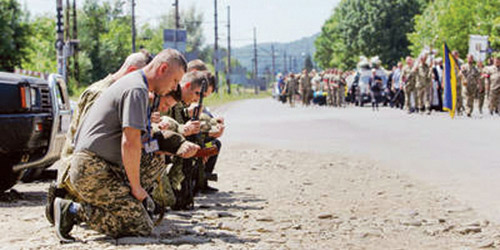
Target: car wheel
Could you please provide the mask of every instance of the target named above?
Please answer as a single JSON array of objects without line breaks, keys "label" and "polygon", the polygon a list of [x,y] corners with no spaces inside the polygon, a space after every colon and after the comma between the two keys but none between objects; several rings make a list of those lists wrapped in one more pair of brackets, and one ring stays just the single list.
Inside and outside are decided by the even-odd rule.
[{"label": "car wheel", "polygon": [[2,164],[0,166],[0,192],[3,192],[9,189],[16,184],[20,177],[22,173],[22,171],[17,172],[13,172],[12,165]]}]

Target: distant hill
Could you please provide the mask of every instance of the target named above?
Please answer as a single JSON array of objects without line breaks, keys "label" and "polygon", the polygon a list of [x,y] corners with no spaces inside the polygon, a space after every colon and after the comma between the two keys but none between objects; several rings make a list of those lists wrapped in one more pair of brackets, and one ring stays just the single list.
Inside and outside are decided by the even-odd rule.
[{"label": "distant hill", "polygon": [[[291,69],[294,73],[300,71],[303,67],[305,58],[308,53],[312,57],[315,51],[314,42],[319,35],[319,33],[312,36],[303,38],[289,43],[257,43],[257,49],[258,65],[259,75],[272,70],[272,45],[274,45],[275,54],[275,66],[277,72],[283,72],[284,68],[284,53],[287,57],[286,62],[287,70]],[[254,51],[253,44],[241,47],[232,49],[232,56],[237,59],[250,73],[253,68],[253,63]]]}]

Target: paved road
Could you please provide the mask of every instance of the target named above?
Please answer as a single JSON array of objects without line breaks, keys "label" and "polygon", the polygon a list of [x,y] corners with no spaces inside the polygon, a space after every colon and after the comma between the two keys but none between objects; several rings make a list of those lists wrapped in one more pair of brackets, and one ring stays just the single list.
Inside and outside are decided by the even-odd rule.
[{"label": "paved road", "polygon": [[240,101],[221,111],[227,120],[228,126],[225,143],[230,144],[250,143],[270,147],[339,154],[373,160],[391,168],[419,179],[458,198],[492,220],[500,223],[500,118],[487,115],[470,118],[462,117],[451,120],[447,114],[419,115],[409,115],[401,111],[388,108],[383,108],[377,113],[368,108],[351,107],[343,109],[337,109],[318,107],[302,107],[290,108],[270,99]]}]

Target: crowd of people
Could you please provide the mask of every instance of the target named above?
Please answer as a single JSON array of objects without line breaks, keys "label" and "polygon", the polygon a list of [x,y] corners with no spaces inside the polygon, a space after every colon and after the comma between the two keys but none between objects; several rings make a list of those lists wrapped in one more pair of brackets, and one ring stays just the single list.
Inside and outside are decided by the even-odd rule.
[{"label": "crowd of people", "polygon": [[187,62],[182,54],[172,49],[165,49],[154,57],[146,51],[131,54],[118,71],[89,86],[81,95],[74,113],[60,160],[56,163],[58,170],[57,182],[49,187],[46,209],[46,217],[55,227],[56,234],[62,242],[71,242],[75,240],[70,233],[75,225],[84,223],[92,229],[111,237],[140,236],[149,235],[165,214],[166,209],[179,210],[193,209],[194,195],[200,192],[213,193],[219,191],[208,185],[208,181],[217,179],[214,169],[221,143],[218,139],[223,135],[225,126],[223,117],[216,117],[206,108],[202,106],[202,99],[212,93],[216,87],[214,78],[202,61],[198,60]]},{"label": "crowd of people", "polygon": [[[409,113],[425,113],[429,114],[433,111],[443,111],[444,81],[443,58],[434,58],[431,54],[423,53],[417,58],[407,57],[404,62],[400,62],[390,70],[384,70],[378,58],[374,58],[371,62],[363,58],[355,71],[344,72],[338,69],[328,69],[319,73],[314,70],[310,72],[304,71],[299,74],[278,75],[278,79],[275,86],[275,95],[283,103],[287,102],[293,107],[299,99],[305,105],[315,104],[320,105],[329,105],[335,107],[343,107],[349,104],[362,106],[366,103],[371,103],[373,111],[378,111],[379,104],[396,108],[404,109]],[[468,54],[465,61],[461,59],[457,51],[452,51],[453,58],[456,63],[456,111],[458,115],[466,114],[469,118],[473,114],[475,106],[482,115],[486,99],[488,102],[487,107],[490,115],[499,114],[500,98],[500,52],[494,55],[484,63],[475,60],[473,55]]]},{"label": "crowd of people", "polygon": [[316,105],[328,105],[336,107],[341,107],[345,106],[345,92],[346,83],[345,76],[348,74],[336,69],[331,69],[319,73],[314,70],[310,72],[304,70],[300,73],[297,74],[291,73],[285,76],[279,74],[277,83],[275,87],[275,92],[279,98],[283,103],[288,103],[293,107],[299,99],[304,105],[318,104]]}]

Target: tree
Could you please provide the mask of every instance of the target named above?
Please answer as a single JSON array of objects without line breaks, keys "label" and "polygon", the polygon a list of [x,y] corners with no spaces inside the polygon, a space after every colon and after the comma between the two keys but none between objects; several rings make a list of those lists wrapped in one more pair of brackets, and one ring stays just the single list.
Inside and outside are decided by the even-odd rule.
[{"label": "tree", "polygon": [[[186,52],[191,53],[202,54],[203,50],[202,46],[204,41],[202,26],[203,20],[203,14],[198,12],[194,4],[187,9],[182,9],[180,12],[180,28],[186,30],[187,34]],[[172,9],[169,13],[162,15],[159,24],[153,27],[149,24],[145,24],[142,26],[138,41],[139,46],[147,49],[151,52],[156,54],[163,49],[163,29],[175,29],[175,14]],[[206,58],[200,58],[205,61]]]},{"label": "tree", "polygon": [[422,14],[416,16],[416,22],[415,31],[407,35],[412,44],[410,47],[413,55],[418,55],[424,46],[441,47],[443,41],[446,41],[451,50],[458,50],[460,54],[465,55],[468,51],[469,35],[473,34],[494,36],[494,21],[500,14],[500,2],[487,0],[437,0],[430,2]]},{"label": "tree", "polygon": [[409,44],[406,34],[413,31],[413,17],[420,12],[426,1],[419,0],[342,0],[335,9],[331,17],[325,22],[320,36],[316,42],[316,47],[317,51],[315,57],[321,67],[330,67],[351,68],[355,66],[359,56],[363,55],[368,56],[374,56],[378,55],[384,63],[391,65],[395,64],[399,59],[409,54],[408,46]]},{"label": "tree", "polygon": [[34,32],[29,38],[29,45],[26,50],[26,57],[30,60],[24,60],[21,68],[39,72],[57,72],[56,50],[54,45],[55,37],[55,19],[49,16],[41,16],[35,18],[30,22],[31,28]]},{"label": "tree", "polygon": [[0,41],[0,70],[7,71],[14,71],[14,67],[20,67],[23,61],[28,61],[29,59],[27,56],[28,52],[29,38],[31,31],[30,27],[27,21],[27,14],[21,9],[17,0],[0,0],[0,33],[2,34],[2,38]]},{"label": "tree", "polygon": [[500,50],[500,17],[498,17],[494,20],[493,24],[492,31],[490,39],[491,44],[492,48],[499,50]]}]

